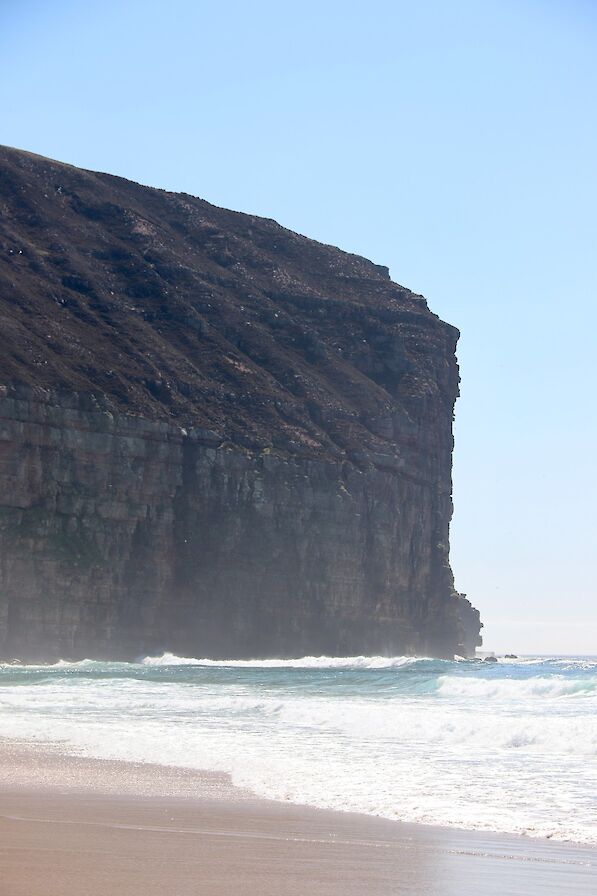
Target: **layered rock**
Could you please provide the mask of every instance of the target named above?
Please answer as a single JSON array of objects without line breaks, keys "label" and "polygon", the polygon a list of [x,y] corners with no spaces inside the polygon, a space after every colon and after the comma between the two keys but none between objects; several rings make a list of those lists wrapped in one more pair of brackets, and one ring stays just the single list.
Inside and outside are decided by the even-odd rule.
[{"label": "layered rock", "polygon": [[7,149],[0,151],[0,384],[0,653],[7,658],[130,657],[162,650],[213,657],[378,653],[420,653],[444,656],[473,649],[479,630],[478,614],[454,590],[448,555],[451,490],[452,416],[458,385],[455,349],[458,332],[430,312],[422,298],[393,283],[384,268],[295,234],[270,221],[216,208],[199,199],[167,193]]}]

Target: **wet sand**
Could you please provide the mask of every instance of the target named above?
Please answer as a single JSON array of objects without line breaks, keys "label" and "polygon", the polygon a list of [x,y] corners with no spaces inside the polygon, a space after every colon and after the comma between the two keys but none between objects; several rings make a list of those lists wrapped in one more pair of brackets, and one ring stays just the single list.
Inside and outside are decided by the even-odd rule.
[{"label": "wet sand", "polygon": [[398,823],[356,814],[320,810],[261,800],[233,787],[225,777],[155,766],[70,758],[28,746],[0,744],[0,896],[214,896],[390,896],[480,896],[582,896],[597,893],[597,849],[542,840]]}]

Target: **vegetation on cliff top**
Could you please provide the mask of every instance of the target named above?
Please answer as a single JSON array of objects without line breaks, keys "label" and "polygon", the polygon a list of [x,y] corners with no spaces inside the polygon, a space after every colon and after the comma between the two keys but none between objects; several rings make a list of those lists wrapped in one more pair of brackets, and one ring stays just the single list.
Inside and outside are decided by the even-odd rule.
[{"label": "vegetation on cliff top", "polygon": [[382,454],[399,438],[403,443],[417,438],[417,420],[454,401],[458,380],[454,352],[458,332],[430,313],[423,299],[389,280],[388,269],[286,230],[273,221],[222,209],[188,195],[167,193],[105,174],[92,173],[14,149],[0,148],[0,320],[3,342],[0,358],[0,381],[99,395],[116,411],[207,428],[236,444],[304,455],[342,457],[367,449]]}]

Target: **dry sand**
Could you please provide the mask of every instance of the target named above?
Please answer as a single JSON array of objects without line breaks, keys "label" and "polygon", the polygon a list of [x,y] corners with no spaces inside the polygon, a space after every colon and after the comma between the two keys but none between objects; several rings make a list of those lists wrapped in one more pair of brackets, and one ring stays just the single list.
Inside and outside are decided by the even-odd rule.
[{"label": "dry sand", "polygon": [[422,896],[595,896],[597,892],[597,849],[524,838],[397,823],[355,814],[324,811],[257,799],[233,787],[225,777],[153,766],[68,758],[29,746],[0,744],[0,896],[225,896],[350,896],[354,894]]}]

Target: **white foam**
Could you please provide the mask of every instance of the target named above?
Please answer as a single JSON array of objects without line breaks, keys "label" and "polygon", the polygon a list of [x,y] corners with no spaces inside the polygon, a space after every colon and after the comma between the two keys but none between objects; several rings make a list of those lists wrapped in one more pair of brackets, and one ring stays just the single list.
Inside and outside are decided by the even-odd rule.
[{"label": "white foam", "polygon": [[597,694],[597,676],[573,679],[561,675],[545,677],[499,679],[469,678],[445,675],[439,678],[438,693],[442,696],[454,698],[488,698],[506,700],[536,698],[552,698],[593,696]]},{"label": "white foam", "polygon": [[140,660],[141,664],[154,667],[171,666],[228,667],[232,668],[263,669],[287,668],[292,669],[386,669],[400,668],[404,666],[424,661],[429,662],[434,661],[429,657],[421,657],[403,656],[393,657],[371,656],[335,657],[325,656],[305,656],[301,658],[287,659],[236,660],[232,659],[216,660],[205,658],[198,658],[180,657],[167,652],[159,656],[145,657]]},{"label": "white foam", "polygon": [[[593,795],[597,790],[597,696],[585,690],[596,683],[590,671],[566,671],[562,665],[556,675],[524,673],[526,678],[514,678],[511,667],[460,666],[450,674],[436,674],[445,667],[427,665],[412,657],[323,657],[235,663],[238,673],[218,673],[212,668],[232,665],[164,655],[139,665],[105,664],[99,678],[94,665],[75,664],[79,674],[63,674],[73,663],[46,670],[49,674],[15,682],[12,666],[0,690],[0,729],[4,736],[60,744],[63,751],[91,757],[147,762],[230,773],[234,782],[266,797],[405,820],[597,843]],[[396,675],[316,675],[316,671],[332,669],[396,669]],[[207,666],[205,671],[160,674],[159,666]],[[313,669],[310,675],[293,674],[292,669]],[[268,677],[267,668],[288,670]]]}]

